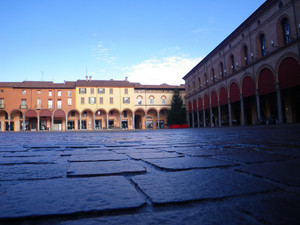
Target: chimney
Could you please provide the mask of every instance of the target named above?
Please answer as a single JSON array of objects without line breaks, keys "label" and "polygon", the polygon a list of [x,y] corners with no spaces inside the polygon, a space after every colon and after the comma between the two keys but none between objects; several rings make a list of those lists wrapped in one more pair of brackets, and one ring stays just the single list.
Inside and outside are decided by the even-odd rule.
[{"label": "chimney", "polygon": [[125,80],[127,83],[128,81],[128,77],[126,75]]},{"label": "chimney", "polygon": [[92,79],[92,76],[89,76],[89,81],[93,80]]},{"label": "chimney", "polygon": [[86,81],[88,81],[88,76],[86,76]]}]

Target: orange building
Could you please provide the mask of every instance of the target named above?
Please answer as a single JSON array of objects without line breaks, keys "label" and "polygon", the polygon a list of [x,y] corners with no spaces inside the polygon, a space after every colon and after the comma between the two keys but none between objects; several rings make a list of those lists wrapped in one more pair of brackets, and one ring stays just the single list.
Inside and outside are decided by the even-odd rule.
[{"label": "orange building", "polygon": [[65,130],[68,119],[68,117],[72,117],[70,111],[75,108],[75,82],[56,83],[50,82],[41,82],[25,81],[20,83],[12,82],[6,82],[0,83],[0,131],[22,131],[29,130],[33,131],[38,130]]}]

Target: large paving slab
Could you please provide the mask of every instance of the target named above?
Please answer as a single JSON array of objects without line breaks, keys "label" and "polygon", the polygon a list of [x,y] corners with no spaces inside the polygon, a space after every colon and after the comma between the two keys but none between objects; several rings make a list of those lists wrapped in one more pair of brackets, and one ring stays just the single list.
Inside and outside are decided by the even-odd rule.
[{"label": "large paving slab", "polygon": [[121,174],[139,173],[143,173],[146,172],[146,168],[141,165],[141,164],[127,160],[123,160],[125,161],[113,161],[91,162],[77,162],[71,163],[70,167],[67,172],[67,176],[70,177],[99,176],[103,176]]},{"label": "large paving slab", "polygon": [[57,179],[33,181],[26,181],[15,184],[10,184],[6,183],[4,186],[5,190],[0,196],[0,219],[6,218],[25,217],[32,216],[51,215],[72,214],[86,212],[94,212],[118,209],[126,209],[140,207],[145,203],[142,197],[124,177],[116,176],[112,177],[107,177],[72,179]]},{"label": "large paving slab", "polygon": [[163,173],[154,175],[148,174],[135,176],[130,179],[140,188],[143,193],[145,193],[154,204],[161,204],[181,202],[209,199],[216,199],[228,197],[262,192],[276,190],[276,186],[261,179],[227,169],[208,169],[204,170],[199,170]]},{"label": "large paving slab", "polygon": [[179,157],[175,158],[147,159],[143,159],[143,161],[147,162],[160,169],[165,170],[172,170],[170,171],[180,170],[197,169],[202,168],[223,167],[232,166],[237,164],[216,159],[214,159],[206,157]]},{"label": "large paving slab", "polygon": [[293,159],[296,157],[286,155],[270,153],[260,152],[235,152],[234,154],[230,153],[228,154],[218,155],[217,158],[226,159],[226,160],[242,162],[247,163],[251,163],[266,162],[279,161],[283,161],[291,159]]},{"label": "large paving slab", "polygon": [[246,214],[251,215],[259,221],[264,221],[264,224],[280,225],[284,224],[293,225],[299,225],[300,217],[300,204],[299,193],[295,194],[283,194],[279,196],[254,200],[241,201],[236,204],[238,208],[242,209]]},{"label": "large paving slab", "polygon": [[0,166],[0,181],[17,180],[28,180],[41,179],[45,179],[60,178],[65,177],[66,173],[66,167],[63,166],[58,164],[36,164],[32,165],[28,164],[19,164],[17,165],[8,165]]},{"label": "large paving slab", "polygon": [[70,157],[71,158],[67,160],[70,162],[80,162],[105,161],[119,161],[123,159],[127,159],[129,158],[125,156],[127,155],[122,154],[112,153],[105,153],[101,154],[97,153],[98,154],[93,153],[95,154],[89,154],[83,155],[85,154],[79,155],[81,154],[73,155]]},{"label": "large paving slab", "polygon": [[5,157],[1,158],[0,163],[0,165],[5,165],[24,164],[50,164],[54,163],[58,160],[59,156],[55,156],[51,155],[53,156],[38,156],[20,157]]},{"label": "large paving slab", "polygon": [[253,174],[286,184],[300,187],[300,160],[291,160],[291,161],[272,163],[261,164],[251,165],[242,166],[237,169],[238,170]]},{"label": "large paving slab", "polygon": [[172,152],[141,152],[139,153],[127,153],[127,154],[130,158],[137,159],[148,159],[165,158],[171,158],[182,157],[182,155]]}]

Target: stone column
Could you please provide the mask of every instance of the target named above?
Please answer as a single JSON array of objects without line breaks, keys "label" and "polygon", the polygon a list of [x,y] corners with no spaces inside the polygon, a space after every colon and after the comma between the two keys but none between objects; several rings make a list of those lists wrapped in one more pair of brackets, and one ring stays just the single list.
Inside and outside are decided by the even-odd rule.
[{"label": "stone column", "polygon": [[25,120],[26,119],[24,113],[23,114],[23,131],[27,130],[26,129],[26,125]]},{"label": "stone column", "polygon": [[37,119],[37,131],[41,130],[40,129],[40,116],[38,114]]},{"label": "stone column", "polygon": [[229,121],[229,126],[232,126],[232,120],[231,109],[231,105],[229,97],[228,100],[228,107]]},{"label": "stone column", "polygon": [[282,105],[281,98],[281,91],[278,83],[276,83],[276,87],[277,99],[277,104],[278,116],[278,120],[279,124],[282,124],[283,122]]},{"label": "stone column", "polygon": [[245,124],[244,109],[244,103],[242,94],[240,94],[240,98],[241,112],[241,125],[244,126]]},{"label": "stone column", "polygon": [[68,128],[68,113],[66,113],[65,121],[66,121],[65,129],[67,132]]},{"label": "stone column", "polygon": [[79,117],[80,121],[79,126],[79,130],[83,129],[82,128],[82,115],[80,113]]},{"label": "stone column", "polygon": [[197,120],[198,128],[200,128],[200,119],[199,112],[199,108],[197,108]]},{"label": "stone column", "polygon": [[261,119],[260,106],[260,100],[258,90],[257,88],[255,91],[256,100],[257,108],[257,117],[258,123]]},{"label": "stone column", "polygon": [[93,130],[95,130],[95,113],[93,113]]},{"label": "stone column", "polygon": [[192,111],[192,128],[195,128],[194,113],[193,108]]},{"label": "stone column", "polygon": [[133,112],[132,119],[132,129],[135,129],[135,116]]},{"label": "stone column", "polygon": [[157,126],[158,124],[157,129],[160,129],[160,124],[159,120],[160,120],[159,112],[158,111],[157,121],[158,119],[158,123]]},{"label": "stone column", "polygon": [[106,114],[106,121],[107,129],[109,129],[109,123],[108,118],[108,114]]},{"label": "stone column", "polygon": [[119,117],[119,121],[120,129],[122,129],[122,114],[120,113]]},{"label": "stone column", "polygon": [[51,131],[53,131],[54,121],[54,116],[52,114],[51,119]]},{"label": "stone column", "polygon": [[205,128],[206,126],[206,121],[205,110],[203,106],[203,122]]},{"label": "stone column", "polygon": [[11,125],[10,127],[11,118],[9,114],[8,117],[8,129],[9,127],[8,131],[11,131]]},{"label": "stone column", "polygon": [[220,128],[222,126],[221,119],[221,107],[219,103],[218,101],[218,123]]},{"label": "stone column", "polygon": [[210,123],[211,127],[214,127],[214,123],[213,118],[212,108],[211,103],[209,107],[210,107]]}]

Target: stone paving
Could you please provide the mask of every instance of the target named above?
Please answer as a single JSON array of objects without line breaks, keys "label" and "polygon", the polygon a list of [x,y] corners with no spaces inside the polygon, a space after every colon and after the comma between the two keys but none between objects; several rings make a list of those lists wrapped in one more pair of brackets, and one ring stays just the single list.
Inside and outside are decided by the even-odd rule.
[{"label": "stone paving", "polygon": [[0,224],[61,224],[66,225],[91,224],[299,224],[300,218],[300,125],[283,125],[281,126],[271,126],[165,130],[94,132],[42,132],[0,133]]}]

